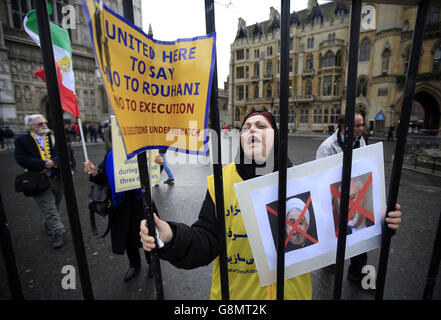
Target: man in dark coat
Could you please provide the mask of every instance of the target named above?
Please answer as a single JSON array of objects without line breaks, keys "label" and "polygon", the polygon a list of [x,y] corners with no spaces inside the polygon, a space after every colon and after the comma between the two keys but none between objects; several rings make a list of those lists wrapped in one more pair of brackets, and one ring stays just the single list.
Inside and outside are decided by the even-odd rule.
[{"label": "man in dark coat", "polygon": [[27,170],[41,172],[49,177],[50,187],[44,191],[36,195],[32,196],[36,202],[44,218],[44,225],[47,232],[52,241],[52,246],[54,249],[59,248],[64,245],[65,232],[65,228],[61,221],[59,210],[59,205],[62,198],[62,185],[59,177],[58,160],[54,146],[53,136],[51,135],[45,118],[41,115],[30,115],[25,117],[25,123],[30,131],[15,138],[15,158],[18,164]]}]

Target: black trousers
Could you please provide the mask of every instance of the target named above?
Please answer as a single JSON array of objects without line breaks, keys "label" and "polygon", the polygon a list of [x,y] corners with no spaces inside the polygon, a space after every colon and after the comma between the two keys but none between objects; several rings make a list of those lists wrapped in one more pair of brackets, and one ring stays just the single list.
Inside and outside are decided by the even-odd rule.
[{"label": "black trousers", "polygon": [[362,270],[362,269],[367,263],[367,254],[366,252],[359,255],[355,256],[350,259],[351,263],[348,270],[349,273],[360,274]]},{"label": "black trousers", "polygon": [[[129,261],[129,263],[130,267],[139,268],[140,268],[141,264],[141,259],[138,247],[128,246],[127,248],[126,246],[126,251]],[[150,254],[142,249],[143,253],[144,251],[145,258],[148,264],[152,263],[151,262]]]}]

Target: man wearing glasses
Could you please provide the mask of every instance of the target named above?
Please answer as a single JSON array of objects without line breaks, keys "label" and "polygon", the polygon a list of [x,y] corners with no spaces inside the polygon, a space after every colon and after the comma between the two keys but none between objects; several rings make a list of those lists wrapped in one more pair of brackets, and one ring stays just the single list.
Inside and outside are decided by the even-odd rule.
[{"label": "man wearing glasses", "polygon": [[[319,147],[316,153],[316,159],[318,159],[337,154],[343,152],[345,128],[345,119],[344,115],[341,115],[338,120],[338,130],[324,141],[322,143]],[[361,271],[362,271],[363,266],[367,264],[367,253],[363,253],[359,255],[352,257],[348,272],[348,279],[360,283],[364,275]],[[366,143],[362,134],[365,128],[364,116],[361,111],[356,110],[354,118],[354,130],[353,149],[366,146]],[[332,273],[335,269],[335,264],[327,267]]]},{"label": "man wearing glasses", "polygon": [[18,164],[29,171],[36,171],[41,172],[49,177],[50,187],[44,191],[36,195],[32,196],[35,200],[44,218],[44,226],[52,242],[52,247],[56,249],[64,246],[65,232],[65,228],[61,221],[59,211],[59,205],[61,201],[63,191],[59,175],[58,162],[58,158],[55,151],[53,135],[47,125],[46,119],[42,115],[37,114],[33,115],[27,115],[25,118],[25,124],[28,128],[28,132],[19,136],[15,140],[15,158]]},{"label": "man wearing glasses", "polygon": [[[323,158],[332,155],[343,152],[343,145],[345,130],[345,118],[343,115],[338,118],[338,130],[325,140],[319,147],[316,153],[316,159]],[[354,132],[353,149],[366,146],[366,143],[364,139],[362,134],[365,128],[364,117],[360,111],[356,111],[354,121]]]}]

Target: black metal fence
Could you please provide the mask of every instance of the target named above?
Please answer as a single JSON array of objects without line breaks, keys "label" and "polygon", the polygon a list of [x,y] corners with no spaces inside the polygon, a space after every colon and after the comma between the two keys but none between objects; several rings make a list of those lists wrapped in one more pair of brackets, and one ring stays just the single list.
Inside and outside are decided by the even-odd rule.
[{"label": "black metal fence", "polygon": [[[351,5],[351,15],[347,87],[345,142],[342,175],[342,197],[340,209],[340,228],[336,260],[336,274],[334,286],[334,299],[341,299],[343,268],[346,240],[346,232],[349,201],[349,191],[351,175],[352,147],[358,59],[358,49],[362,0],[352,0]],[[289,21],[290,11],[289,0],[281,0],[281,41],[280,134],[279,138],[281,156],[279,160],[279,197],[278,204],[282,211],[286,204],[286,169],[288,122],[288,89]],[[35,0],[41,39],[41,47],[47,78],[51,115],[53,120],[59,155],[67,157],[67,151],[60,105],[60,101],[50,33],[46,2]],[[408,124],[411,110],[427,12],[429,4],[441,5],[441,0],[403,1],[369,1],[369,3],[409,5],[417,5],[418,9],[414,31],[410,58],[405,83],[405,92],[400,120],[400,124]],[[66,168],[61,168],[71,228],[84,299],[93,299],[93,295],[78,215],[70,170]],[[229,300],[228,274],[226,264],[225,228],[222,187],[221,147],[218,143],[218,159],[213,166],[215,181],[216,210],[218,219],[218,233],[221,240],[220,260],[222,299]],[[406,146],[408,125],[400,125],[397,131],[397,142],[387,204],[387,212],[392,211],[395,207],[400,183],[401,171],[406,154],[415,154],[421,150],[420,146]],[[15,266],[15,260],[7,227],[6,219],[1,218],[2,251],[8,266],[9,281],[13,298],[18,299],[23,297]],[[388,228],[384,228],[377,283],[376,299],[383,298],[391,236],[395,233]],[[284,249],[283,251],[285,220],[280,214],[277,262],[277,300],[283,300],[284,286]],[[143,199],[149,229],[154,230],[147,168],[140,168]],[[219,115],[217,105],[217,72],[215,68],[210,105],[210,116],[212,127],[220,136]],[[164,299],[159,258],[153,252],[155,286],[158,299]],[[206,24],[207,33],[215,32],[214,7],[214,0],[205,0]],[[125,18],[133,21],[133,8],[131,0],[123,0]],[[435,251],[429,274],[431,279],[436,275],[439,258]],[[424,298],[430,298],[430,289],[435,284],[431,282],[431,286],[424,294]],[[439,159],[435,157],[433,167],[438,166]],[[439,234],[435,245],[439,246]],[[146,161],[138,161],[139,165]]]}]

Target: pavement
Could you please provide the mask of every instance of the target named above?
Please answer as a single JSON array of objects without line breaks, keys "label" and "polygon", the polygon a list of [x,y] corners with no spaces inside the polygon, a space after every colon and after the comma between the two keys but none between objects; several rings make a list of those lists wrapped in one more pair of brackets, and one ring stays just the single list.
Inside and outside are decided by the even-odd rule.
[{"label": "pavement", "polygon": [[[16,257],[20,280],[25,298],[31,300],[74,300],[83,298],[64,200],[61,209],[62,220],[67,229],[66,245],[58,250],[52,249],[43,227],[41,214],[33,200],[14,192],[14,177],[23,171],[15,162],[12,152],[0,152],[0,188]],[[403,222],[396,235],[392,239],[384,299],[420,300],[423,294],[441,208],[441,178],[403,169],[398,200],[402,208]],[[147,276],[147,266],[143,265],[140,273],[130,282],[124,282],[123,278],[128,266],[127,257],[111,254],[110,236],[103,239],[93,236],[89,221],[87,205],[90,186],[87,175],[83,174],[81,164],[84,159],[80,144],[74,146],[75,157],[79,166],[73,176],[76,196],[92,285],[95,299],[104,300],[155,300],[154,283]],[[181,154],[166,153],[176,181],[173,186],[161,183],[158,187],[154,187],[152,193],[162,219],[192,224],[197,218],[207,187],[206,176],[212,174],[212,166],[200,159]],[[165,298],[175,300],[209,300],[211,281],[211,265],[191,270],[177,269],[165,261],[161,262]],[[288,141],[288,156],[298,165],[315,159],[315,151],[326,135],[305,135],[290,134]],[[333,299],[334,275],[322,268],[311,273],[314,300]],[[374,292],[364,290],[346,279],[347,266],[346,262],[342,299],[374,300]],[[390,178],[395,142],[384,141],[386,196]],[[75,289],[63,289],[62,282],[64,276],[62,268],[71,264],[76,270]],[[11,299],[7,283],[7,277],[3,259],[0,257],[0,300]],[[92,162],[99,163],[104,157],[104,144],[88,144],[88,154]],[[234,146],[230,147],[228,139],[222,139],[222,149],[226,151],[225,161],[234,157]],[[378,269],[379,248],[368,253],[368,263]],[[438,276],[433,299],[441,299],[441,282]],[[107,220],[97,216],[97,224],[100,232],[105,230]],[[176,159],[188,159],[187,164],[181,164]],[[162,181],[168,179],[164,171]]]}]

